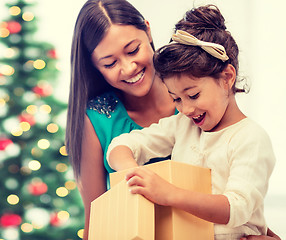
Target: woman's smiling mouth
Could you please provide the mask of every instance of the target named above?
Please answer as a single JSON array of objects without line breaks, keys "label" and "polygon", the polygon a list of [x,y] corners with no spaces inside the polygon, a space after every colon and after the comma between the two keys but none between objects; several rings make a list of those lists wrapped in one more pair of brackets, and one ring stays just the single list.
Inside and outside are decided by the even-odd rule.
[{"label": "woman's smiling mouth", "polygon": [[145,68],[135,76],[129,79],[125,80],[122,80],[125,82],[131,84],[133,84],[137,82],[142,79],[142,76],[143,78],[145,72]]}]

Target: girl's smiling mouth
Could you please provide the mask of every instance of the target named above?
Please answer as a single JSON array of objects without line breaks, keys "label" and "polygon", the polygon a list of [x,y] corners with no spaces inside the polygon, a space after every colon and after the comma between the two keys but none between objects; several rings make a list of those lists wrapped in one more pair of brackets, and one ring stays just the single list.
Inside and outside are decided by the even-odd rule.
[{"label": "girl's smiling mouth", "polygon": [[204,112],[204,113],[194,117],[192,117],[193,120],[196,125],[202,125],[206,115],[206,112]]}]

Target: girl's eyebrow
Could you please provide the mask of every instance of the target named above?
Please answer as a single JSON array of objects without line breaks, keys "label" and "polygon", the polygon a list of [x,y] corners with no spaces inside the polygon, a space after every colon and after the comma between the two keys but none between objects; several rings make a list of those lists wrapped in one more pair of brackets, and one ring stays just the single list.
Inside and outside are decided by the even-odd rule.
[{"label": "girl's eyebrow", "polygon": [[[131,44],[137,40],[138,39],[135,39],[131,41],[124,46],[124,49],[128,48]],[[102,57],[97,61],[100,61],[111,57],[114,55],[108,55],[106,56]]]},{"label": "girl's eyebrow", "polygon": [[[191,86],[186,88],[182,91],[184,92],[190,89],[196,88],[194,87],[196,86]],[[168,90],[168,93],[171,94],[176,95],[176,94],[171,92],[171,91]]]}]

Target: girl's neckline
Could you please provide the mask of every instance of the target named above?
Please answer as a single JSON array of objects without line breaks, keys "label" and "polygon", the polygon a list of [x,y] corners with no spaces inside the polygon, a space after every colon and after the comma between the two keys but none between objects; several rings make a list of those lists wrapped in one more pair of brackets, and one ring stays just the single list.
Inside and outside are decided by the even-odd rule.
[{"label": "girl's neckline", "polygon": [[204,131],[202,130],[203,133],[208,134],[213,134],[220,133],[229,129],[236,126],[244,123],[244,122],[249,120],[249,118],[247,117],[245,117],[235,123],[228,126],[224,128],[217,131],[211,131],[207,132],[209,131]]}]

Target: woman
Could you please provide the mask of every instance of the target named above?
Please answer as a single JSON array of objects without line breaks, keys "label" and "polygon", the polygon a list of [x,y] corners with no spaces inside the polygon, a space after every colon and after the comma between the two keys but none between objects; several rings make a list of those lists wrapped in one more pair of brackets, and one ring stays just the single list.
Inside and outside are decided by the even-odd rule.
[{"label": "woman", "polygon": [[[66,136],[68,153],[73,167],[79,190],[81,194],[85,208],[85,228],[84,239],[87,239],[89,225],[90,203],[108,189],[108,173],[113,171],[106,162],[105,154],[111,140],[122,133],[148,126],[162,118],[175,114],[175,107],[173,102],[161,80],[156,76],[152,60],[154,49],[149,24],[143,17],[131,4],[124,0],[89,0],[84,5],[79,13],[74,32],[71,57],[71,79]],[[259,239],[263,239],[262,235]]]}]

